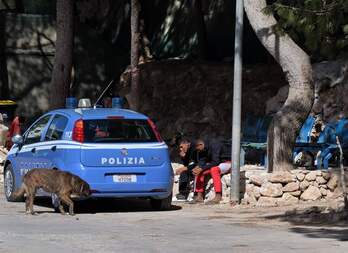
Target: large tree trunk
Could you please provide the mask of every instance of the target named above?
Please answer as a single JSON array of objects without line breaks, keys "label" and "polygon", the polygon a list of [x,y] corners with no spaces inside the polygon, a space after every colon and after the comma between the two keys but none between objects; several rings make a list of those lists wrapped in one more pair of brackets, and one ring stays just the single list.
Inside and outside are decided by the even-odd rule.
[{"label": "large tree trunk", "polygon": [[50,90],[50,105],[51,109],[63,107],[65,103],[65,99],[69,93],[69,89],[71,81],[72,69],[73,38],[74,37],[73,20],[73,9],[74,1],[68,0],[57,0],[57,29],[56,27],[57,33],[55,59],[52,75]]},{"label": "large tree trunk", "polygon": [[193,11],[196,25],[197,37],[198,41],[199,57],[203,60],[207,58],[207,39],[206,26],[204,18],[204,14],[202,4],[202,0],[194,0],[193,3]]},{"label": "large tree trunk", "polygon": [[246,13],[252,27],[260,41],[268,51],[280,65],[289,83],[289,91],[287,99],[282,107],[274,116],[271,124],[268,130],[268,143],[267,147],[268,159],[268,171],[289,170],[293,168],[292,153],[296,138],[304,121],[307,117],[311,109],[314,98],[314,91],[312,77],[312,70],[309,56],[286,34],[281,34],[274,31],[274,27],[277,23],[276,19],[271,15],[267,15],[263,11],[266,6],[266,0],[244,0]]},{"label": "large tree trunk", "polygon": [[6,45],[6,14],[4,13],[0,13],[0,99],[9,99],[9,89],[8,76],[7,66]]},{"label": "large tree trunk", "polygon": [[140,37],[139,26],[139,22],[140,4],[139,0],[131,0],[131,89],[130,93],[127,97],[128,102],[131,109],[135,110],[139,110],[139,91],[140,87],[139,86],[140,76],[138,64],[139,62]]}]

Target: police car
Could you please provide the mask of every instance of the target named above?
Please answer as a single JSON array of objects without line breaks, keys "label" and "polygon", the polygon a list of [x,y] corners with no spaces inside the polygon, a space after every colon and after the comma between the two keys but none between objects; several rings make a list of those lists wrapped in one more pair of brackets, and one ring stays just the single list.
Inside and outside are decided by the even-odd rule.
[{"label": "police car", "polygon": [[13,196],[13,192],[20,187],[24,175],[33,168],[48,168],[70,172],[80,177],[89,183],[91,189],[92,197],[138,197],[151,199],[152,206],[156,209],[166,209],[170,207],[172,197],[173,173],[170,162],[167,145],[163,141],[154,124],[147,116],[130,110],[115,108],[74,108],[70,109],[60,109],[48,112],[35,121],[22,136],[17,136],[13,138],[14,145],[9,152],[4,168],[4,182],[5,194],[8,201],[20,201]]}]

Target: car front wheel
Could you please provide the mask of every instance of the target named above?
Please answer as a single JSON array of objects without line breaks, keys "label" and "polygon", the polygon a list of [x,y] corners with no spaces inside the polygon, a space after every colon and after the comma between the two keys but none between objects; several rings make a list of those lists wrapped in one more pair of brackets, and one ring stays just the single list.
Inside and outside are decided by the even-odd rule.
[{"label": "car front wheel", "polygon": [[16,188],[16,179],[11,164],[10,164],[5,168],[4,177],[4,190],[7,201],[12,202],[18,202],[23,201],[24,198],[22,197],[17,197],[17,199],[14,195],[14,193],[17,189]]}]

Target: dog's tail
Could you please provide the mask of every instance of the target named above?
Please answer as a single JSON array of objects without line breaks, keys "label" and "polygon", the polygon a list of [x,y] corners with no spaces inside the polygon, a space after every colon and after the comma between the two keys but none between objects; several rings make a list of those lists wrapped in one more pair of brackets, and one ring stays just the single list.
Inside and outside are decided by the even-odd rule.
[{"label": "dog's tail", "polygon": [[23,183],[20,188],[13,193],[13,197],[16,198],[20,198],[24,197],[25,191],[26,193],[25,188],[26,188],[24,183]]}]

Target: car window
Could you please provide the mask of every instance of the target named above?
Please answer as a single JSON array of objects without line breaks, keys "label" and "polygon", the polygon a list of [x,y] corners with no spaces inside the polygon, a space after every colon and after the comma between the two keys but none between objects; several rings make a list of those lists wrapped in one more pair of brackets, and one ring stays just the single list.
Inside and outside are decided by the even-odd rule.
[{"label": "car window", "polygon": [[27,132],[25,139],[24,144],[30,144],[34,143],[39,142],[43,131],[45,128],[51,116],[52,115],[48,115],[42,118],[31,127]]},{"label": "car window", "polygon": [[127,142],[125,143],[134,142],[157,142],[156,136],[148,122],[146,120],[124,119],[99,119],[97,120],[84,120],[84,134],[85,142],[90,143],[116,143]]},{"label": "car window", "polygon": [[44,140],[47,141],[60,140],[62,137],[65,129],[69,119],[64,116],[60,115],[55,115],[53,119],[50,124],[48,129]]}]

